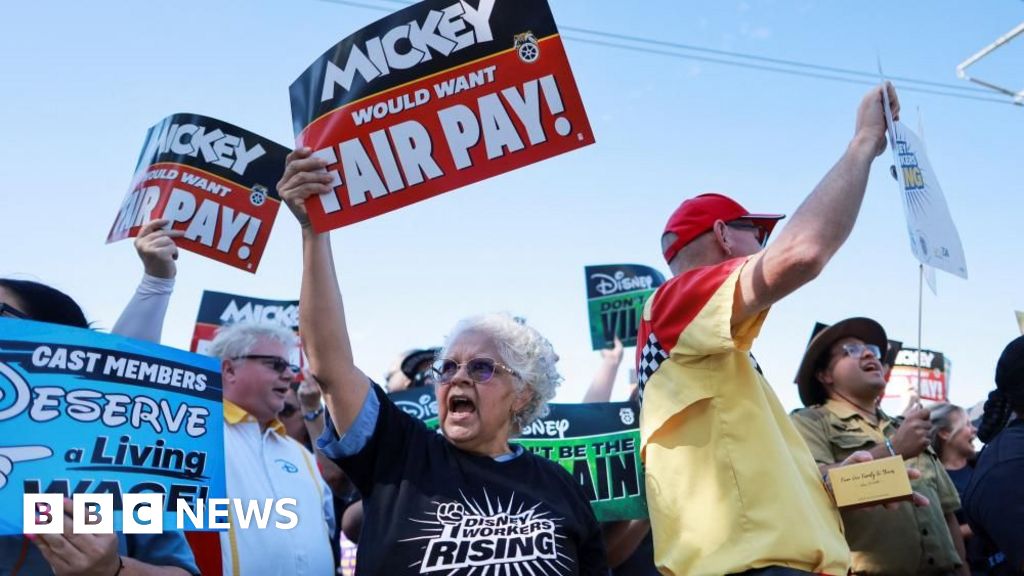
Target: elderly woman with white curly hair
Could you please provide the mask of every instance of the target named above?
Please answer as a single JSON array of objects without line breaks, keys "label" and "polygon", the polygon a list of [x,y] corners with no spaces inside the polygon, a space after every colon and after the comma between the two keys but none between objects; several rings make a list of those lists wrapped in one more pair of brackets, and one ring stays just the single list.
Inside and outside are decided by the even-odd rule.
[{"label": "elderly woman with white curly hair", "polygon": [[303,255],[300,326],[312,371],[320,382],[331,418],[318,446],[346,472],[364,496],[364,518],[357,559],[357,573],[387,575],[420,574],[471,575],[601,575],[608,573],[600,530],[581,487],[563,467],[509,443],[510,438],[546,412],[560,379],[555,366],[557,357],[549,342],[537,331],[504,314],[468,318],[455,326],[433,366],[441,434],[436,434],[400,409],[355,365],[328,235],[312,231],[303,203],[308,197],[328,192],[330,179],[323,170],[325,164],[304,148],[291,153],[278,189],[302,225]]}]

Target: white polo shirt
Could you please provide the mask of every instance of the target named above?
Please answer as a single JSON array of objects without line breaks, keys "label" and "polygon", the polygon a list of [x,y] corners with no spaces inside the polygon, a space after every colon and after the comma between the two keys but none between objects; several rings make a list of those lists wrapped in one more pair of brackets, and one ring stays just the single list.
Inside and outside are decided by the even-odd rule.
[{"label": "white polo shirt", "polygon": [[275,522],[288,523],[292,520],[272,510],[266,529],[257,528],[255,520],[250,521],[248,528],[242,528],[233,507],[230,516],[230,529],[220,535],[224,576],[257,575],[330,575],[334,573],[334,560],[330,540],[334,525],[332,496],[316,465],[314,455],[285,433],[284,426],[276,419],[262,432],[256,419],[234,403],[224,400],[224,441],[226,466],[227,496],[232,499],[240,498],[246,505],[252,500],[261,507],[266,499],[294,498],[297,504],[289,508],[298,518],[297,526],[289,530],[274,528]]}]

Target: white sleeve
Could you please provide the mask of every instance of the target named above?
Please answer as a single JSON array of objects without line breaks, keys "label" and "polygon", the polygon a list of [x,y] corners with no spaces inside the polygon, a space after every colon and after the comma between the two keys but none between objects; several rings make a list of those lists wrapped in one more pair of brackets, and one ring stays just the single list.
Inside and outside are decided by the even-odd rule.
[{"label": "white sleeve", "polygon": [[167,279],[159,278],[144,274],[135,294],[126,307],[112,329],[112,333],[136,339],[159,343],[161,338],[162,328],[170,298],[175,282],[173,278]]}]

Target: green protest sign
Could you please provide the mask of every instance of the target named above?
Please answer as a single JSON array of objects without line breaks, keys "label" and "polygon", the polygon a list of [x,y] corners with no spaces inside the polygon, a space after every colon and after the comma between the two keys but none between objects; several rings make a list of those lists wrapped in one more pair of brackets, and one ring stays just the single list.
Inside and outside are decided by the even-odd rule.
[{"label": "green protest sign", "polygon": [[395,405],[406,413],[423,422],[431,430],[438,428],[438,411],[436,397],[432,386],[424,386],[411,388],[389,394],[389,397]]},{"label": "green protest sign", "polygon": [[548,416],[533,423],[513,440],[533,452],[561,464],[582,486],[599,521],[609,521],[644,518],[648,517],[644,485],[644,472],[639,450],[640,442],[638,425],[639,415],[636,406],[628,401],[615,403],[551,404]]},{"label": "green protest sign", "polygon": [[589,323],[593,350],[598,350],[611,347],[616,335],[625,347],[636,346],[636,338],[644,305],[647,299],[665,280],[660,272],[647,266],[631,264],[585,266]]}]

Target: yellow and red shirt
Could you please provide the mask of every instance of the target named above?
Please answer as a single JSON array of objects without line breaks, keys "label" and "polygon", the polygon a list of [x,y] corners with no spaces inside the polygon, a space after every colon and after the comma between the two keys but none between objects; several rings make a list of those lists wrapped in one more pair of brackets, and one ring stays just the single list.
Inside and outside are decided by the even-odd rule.
[{"label": "yellow and red shirt", "polygon": [[842,532],[842,521],[823,484],[814,459],[749,352],[767,314],[767,310],[738,326],[732,326],[733,303],[739,275],[744,265],[754,265],[759,255],[692,270],[667,281],[646,303],[638,337],[637,370],[642,396],[641,430],[642,452],[646,466],[646,487],[654,539],[655,563],[661,571],[675,575],[719,575],[772,566],[780,566],[837,576],[847,574],[850,554]]}]

